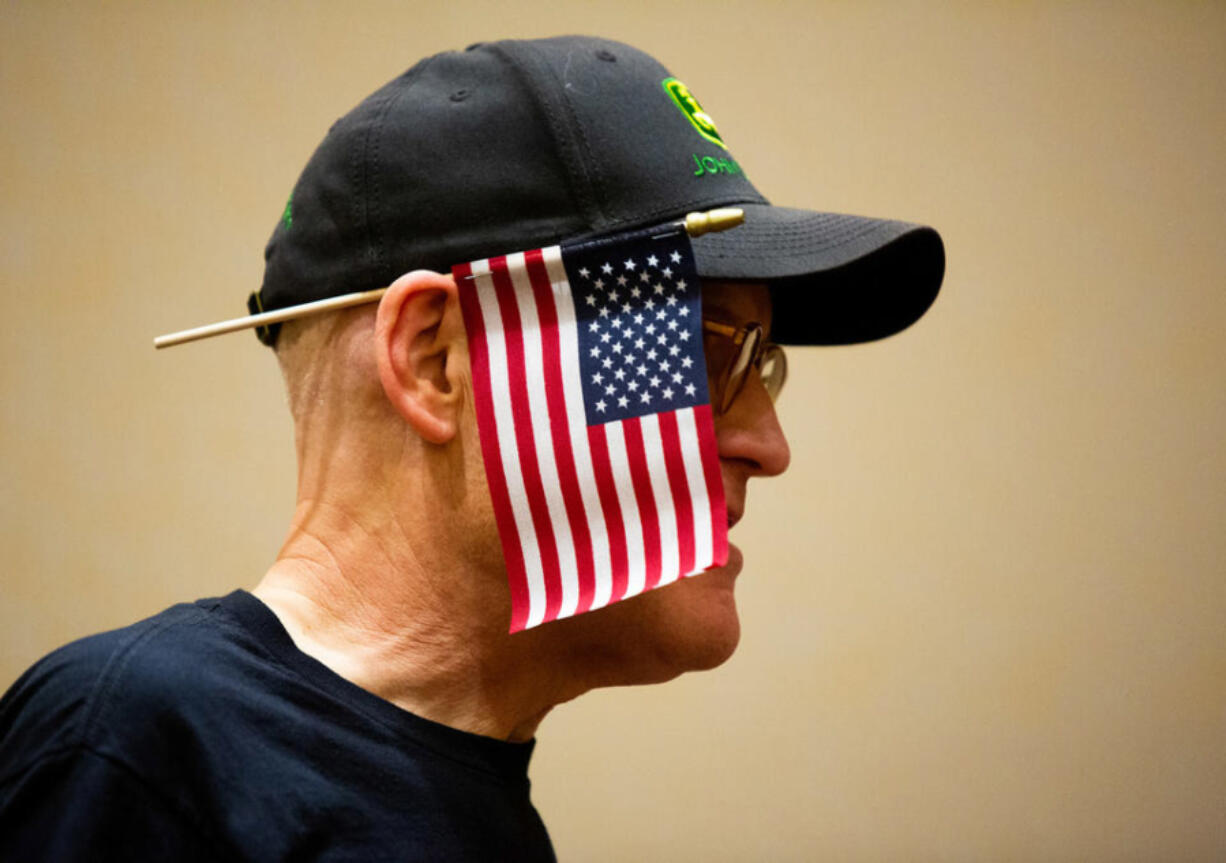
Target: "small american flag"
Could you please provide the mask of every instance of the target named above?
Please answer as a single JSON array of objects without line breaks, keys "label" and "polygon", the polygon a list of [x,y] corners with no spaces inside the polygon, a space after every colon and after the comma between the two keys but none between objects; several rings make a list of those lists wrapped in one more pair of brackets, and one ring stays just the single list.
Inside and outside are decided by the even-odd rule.
[{"label": "small american flag", "polygon": [[513,632],[597,608],[727,562],[727,523],[702,346],[700,289],[687,234],[674,227],[500,256],[454,267],[470,352],[479,435],[510,585]]}]

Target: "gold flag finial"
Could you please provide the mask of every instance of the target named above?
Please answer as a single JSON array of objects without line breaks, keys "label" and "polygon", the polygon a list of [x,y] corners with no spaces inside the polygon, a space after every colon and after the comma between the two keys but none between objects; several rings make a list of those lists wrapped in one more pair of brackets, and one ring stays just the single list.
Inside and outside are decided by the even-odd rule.
[{"label": "gold flag finial", "polygon": [[744,222],[744,211],[740,208],[719,208],[704,212],[691,212],[685,218],[685,227],[688,234],[693,238],[708,233],[722,231],[738,226]]}]

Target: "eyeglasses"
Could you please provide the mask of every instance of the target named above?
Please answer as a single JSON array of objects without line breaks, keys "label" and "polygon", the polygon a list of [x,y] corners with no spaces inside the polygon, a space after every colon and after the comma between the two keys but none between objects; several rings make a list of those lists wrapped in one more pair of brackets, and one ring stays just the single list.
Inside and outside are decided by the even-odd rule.
[{"label": "eyeglasses", "polygon": [[787,374],[786,356],[781,346],[765,339],[762,325],[756,322],[747,323],[739,328],[709,320],[702,320],[703,332],[720,338],[706,338],[706,351],[709,375],[712,385],[712,404],[718,398],[718,415],[727,412],[742,389],[752,370],[757,369],[764,387],[772,402],[776,400],[786,380]]}]

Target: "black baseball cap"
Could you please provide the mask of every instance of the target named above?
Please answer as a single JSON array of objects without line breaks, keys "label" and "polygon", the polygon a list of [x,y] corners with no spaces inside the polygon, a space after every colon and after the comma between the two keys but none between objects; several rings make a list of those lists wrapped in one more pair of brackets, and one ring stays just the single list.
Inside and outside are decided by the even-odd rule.
[{"label": "black baseball cap", "polygon": [[[693,93],[652,57],[628,45],[600,38],[568,36],[536,40],[487,42],[426,58],[378,90],[334,124],[304,169],[267,246],[264,283],[248,302],[252,314],[388,285],[403,273],[420,267],[445,273],[454,263],[650,226],[696,211],[736,205],[746,212],[742,227],[694,239],[697,268],[702,277],[767,281],[773,290],[775,340],[795,344],[843,344],[877,339],[896,333],[917,320],[935,300],[944,272],[944,246],[935,229],[910,223],[772,206],[755,188]],[[278,324],[258,330],[262,340],[273,345]]]}]

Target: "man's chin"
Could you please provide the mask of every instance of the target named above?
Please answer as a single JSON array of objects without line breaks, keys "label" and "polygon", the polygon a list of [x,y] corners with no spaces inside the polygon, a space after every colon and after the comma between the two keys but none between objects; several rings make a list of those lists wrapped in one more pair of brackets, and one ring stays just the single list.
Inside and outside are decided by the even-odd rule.
[{"label": "man's chin", "polygon": [[730,544],[728,561],[724,566],[693,575],[677,586],[679,610],[674,612],[681,642],[678,646],[685,651],[685,670],[708,670],[721,665],[731,657],[739,643],[740,625],[734,591],[736,580],[742,568],[741,550]]},{"label": "man's chin", "polygon": [[604,680],[600,685],[628,685],[663,682],[688,671],[706,670],[719,666],[730,658],[739,643],[740,627],[733,587],[743,564],[740,550],[730,545],[728,563],[592,612],[548,624],[544,627],[569,642],[592,665],[601,668],[596,676]]},{"label": "man's chin", "polygon": [[650,624],[646,635],[653,644],[660,666],[672,677],[687,671],[707,670],[719,666],[731,657],[739,643],[740,627],[734,591],[736,579],[742,568],[741,551],[730,545],[728,562],[723,566],[696,574],[627,602],[642,601],[649,612],[641,616]]}]

